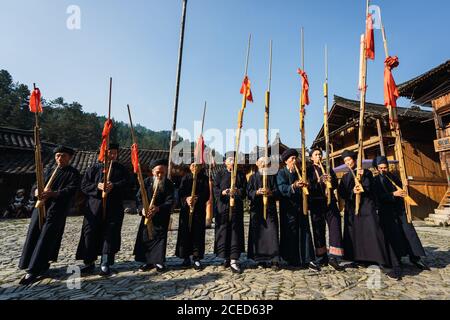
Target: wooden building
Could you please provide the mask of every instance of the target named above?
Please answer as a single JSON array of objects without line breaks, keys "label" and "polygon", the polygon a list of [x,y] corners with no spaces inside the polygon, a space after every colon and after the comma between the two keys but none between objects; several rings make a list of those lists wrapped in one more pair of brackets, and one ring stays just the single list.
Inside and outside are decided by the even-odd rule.
[{"label": "wooden building", "polygon": [[[436,208],[447,188],[447,183],[445,174],[441,169],[438,157],[434,151],[432,142],[435,136],[435,131],[432,112],[423,110],[418,107],[405,108],[397,107],[398,116],[403,138],[403,149],[405,160],[406,173],[409,181],[409,192],[419,205],[418,207],[412,207],[412,214],[415,219],[424,219]],[[347,149],[357,151],[360,102],[343,98],[338,96],[334,96],[334,101],[329,114],[330,152],[332,167],[336,167],[344,163],[341,157],[342,152]],[[364,152],[364,159],[372,159],[378,155],[382,154],[381,149],[389,159],[395,160],[394,147],[394,139],[389,128],[389,119],[387,109],[383,104],[366,103],[366,107],[363,148]],[[313,142],[313,147],[319,146],[324,149],[323,126]],[[395,165],[391,169],[395,171]]]},{"label": "wooden building", "polygon": [[444,63],[432,69],[417,77],[399,85],[399,92],[401,96],[408,98],[415,104],[425,107],[431,107],[433,111],[433,115],[435,134],[433,137],[434,143],[434,150],[437,154],[440,160],[440,166],[445,175],[448,186],[446,192],[440,200],[439,206],[435,212],[442,215],[439,217],[433,214],[432,218],[436,220],[437,224],[450,224],[450,213],[445,213],[445,208],[450,208],[450,59]]}]

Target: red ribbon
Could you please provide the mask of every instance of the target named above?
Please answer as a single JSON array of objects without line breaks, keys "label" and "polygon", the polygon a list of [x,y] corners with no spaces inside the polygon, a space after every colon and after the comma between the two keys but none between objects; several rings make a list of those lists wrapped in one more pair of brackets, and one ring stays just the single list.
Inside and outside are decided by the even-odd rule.
[{"label": "red ribbon", "polygon": [[241,86],[240,93],[245,95],[246,99],[251,102],[253,102],[252,92],[251,91],[251,85],[250,81],[246,75]]},{"label": "red ribbon", "polygon": [[112,119],[111,121],[110,119],[105,121],[104,126],[102,133],[102,142],[98,159],[99,159],[100,162],[103,162],[105,159],[105,155],[107,147],[107,139],[109,135],[112,128]]},{"label": "red ribbon", "polygon": [[302,105],[309,105],[310,102],[309,97],[309,83],[307,73],[302,70],[299,68],[298,67],[297,73],[301,76],[302,80]]},{"label": "red ribbon", "polygon": [[138,145],[135,143],[133,143],[131,147],[131,163],[132,161],[133,169],[134,173],[138,173],[139,169],[139,156]]},{"label": "red ribbon", "polygon": [[400,64],[397,56],[392,57],[390,56],[385,59],[384,82],[384,102],[386,106],[398,107],[396,101],[399,96],[399,92],[392,74],[392,69],[396,68]]},{"label": "red ribbon", "polygon": [[372,13],[367,15],[366,24],[366,35],[365,39],[366,43],[366,58],[374,60],[375,56],[375,52],[374,33],[372,17]]},{"label": "red ribbon", "polygon": [[39,113],[43,112],[41,100],[41,93],[39,89],[37,88],[35,88],[35,89],[31,91],[31,93],[29,101],[29,110],[34,113],[40,112]]},{"label": "red ribbon", "polygon": [[205,163],[204,154],[205,147],[204,140],[202,135],[200,135],[198,139],[196,147],[194,153],[194,162],[197,164],[203,164]]}]

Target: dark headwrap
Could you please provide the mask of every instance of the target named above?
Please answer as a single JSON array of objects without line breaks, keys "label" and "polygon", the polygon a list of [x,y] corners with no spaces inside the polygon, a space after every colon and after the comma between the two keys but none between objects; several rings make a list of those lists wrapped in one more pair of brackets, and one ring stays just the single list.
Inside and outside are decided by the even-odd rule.
[{"label": "dark headwrap", "polygon": [[377,156],[377,157],[373,159],[372,165],[374,168],[378,168],[376,167],[381,164],[385,164],[388,165],[388,161],[386,157],[384,156]]},{"label": "dark headwrap", "polygon": [[344,150],[342,154],[342,159],[345,159],[346,157],[350,157],[354,160],[356,159],[357,155],[354,151],[346,150]]},{"label": "dark headwrap", "polygon": [[117,143],[110,143],[109,146],[110,151],[112,149],[119,150],[119,144]]},{"label": "dark headwrap", "polygon": [[68,147],[67,147],[60,145],[61,146],[57,146],[53,151],[54,154],[59,153],[66,153],[72,156],[75,154],[74,150]]},{"label": "dark headwrap", "polygon": [[158,160],[153,160],[150,164],[150,169],[152,169],[156,167],[156,166],[165,165],[163,166],[168,166],[168,160],[166,159],[156,159]]},{"label": "dark headwrap", "polygon": [[295,156],[298,157],[299,155],[297,151],[297,150],[290,148],[292,149],[287,149],[286,152],[285,150],[281,156],[281,160],[284,162],[288,160],[291,156]]}]

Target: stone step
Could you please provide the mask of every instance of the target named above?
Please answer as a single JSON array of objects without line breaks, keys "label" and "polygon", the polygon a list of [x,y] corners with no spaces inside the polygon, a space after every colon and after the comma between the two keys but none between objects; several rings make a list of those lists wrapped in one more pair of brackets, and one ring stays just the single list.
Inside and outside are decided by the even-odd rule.
[{"label": "stone step", "polygon": [[450,221],[445,221],[435,220],[427,218],[425,220],[426,225],[431,226],[446,227],[450,225]]},{"label": "stone step", "polygon": [[450,216],[450,208],[448,209],[436,209],[434,210],[435,214],[446,215]]},{"label": "stone step", "polygon": [[450,217],[446,215],[442,215],[430,214],[428,218],[432,219],[430,220],[442,221],[446,221],[450,222]]}]

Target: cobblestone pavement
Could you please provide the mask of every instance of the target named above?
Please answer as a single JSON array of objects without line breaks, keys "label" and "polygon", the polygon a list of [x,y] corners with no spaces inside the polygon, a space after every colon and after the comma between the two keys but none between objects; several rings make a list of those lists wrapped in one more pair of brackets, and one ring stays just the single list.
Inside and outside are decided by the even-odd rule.
[{"label": "cobblestone pavement", "polygon": [[[283,269],[279,271],[257,267],[243,255],[241,259],[245,268],[242,274],[236,275],[221,266],[222,261],[212,255],[214,230],[207,230],[207,254],[204,261],[205,269],[201,271],[179,268],[181,260],[173,256],[175,251],[176,231],[169,232],[168,257],[167,262],[169,270],[161,275],[154,270],[147,272],[136,271],[139,265],[133,261],[132,251],[139,221],[138,216],[126,215],[122,232],[122,249],[117,258],[113,276],[109,278],[104,278],[97,274],[82,278],[79,283],[68,267],[81,266],[80,261],[74,261],[75,250],[78,243],[82,221],[82,217],[69,217],[67,223],[58,262],[53,263],[46,277],[28,287],[19,286],[18,282],[24,274],[17,267],[28,225],[29,220],[0,220],[0,299],[113,299],[117,300],[140,299],[223,299],[227,300],[268,299],[450,299],[450,254],[449,249],[450,229],[421,226],[417,228],[428,255],[425,261],[431,266],[431,271],[419,271],[406,260],[403,281],[394,281],[375,269],[359,268],[338,272],[326,266],[318,274],[308,270],[295,270]],[[176,226],[178,217],[173,215],[174,229]]]}]

